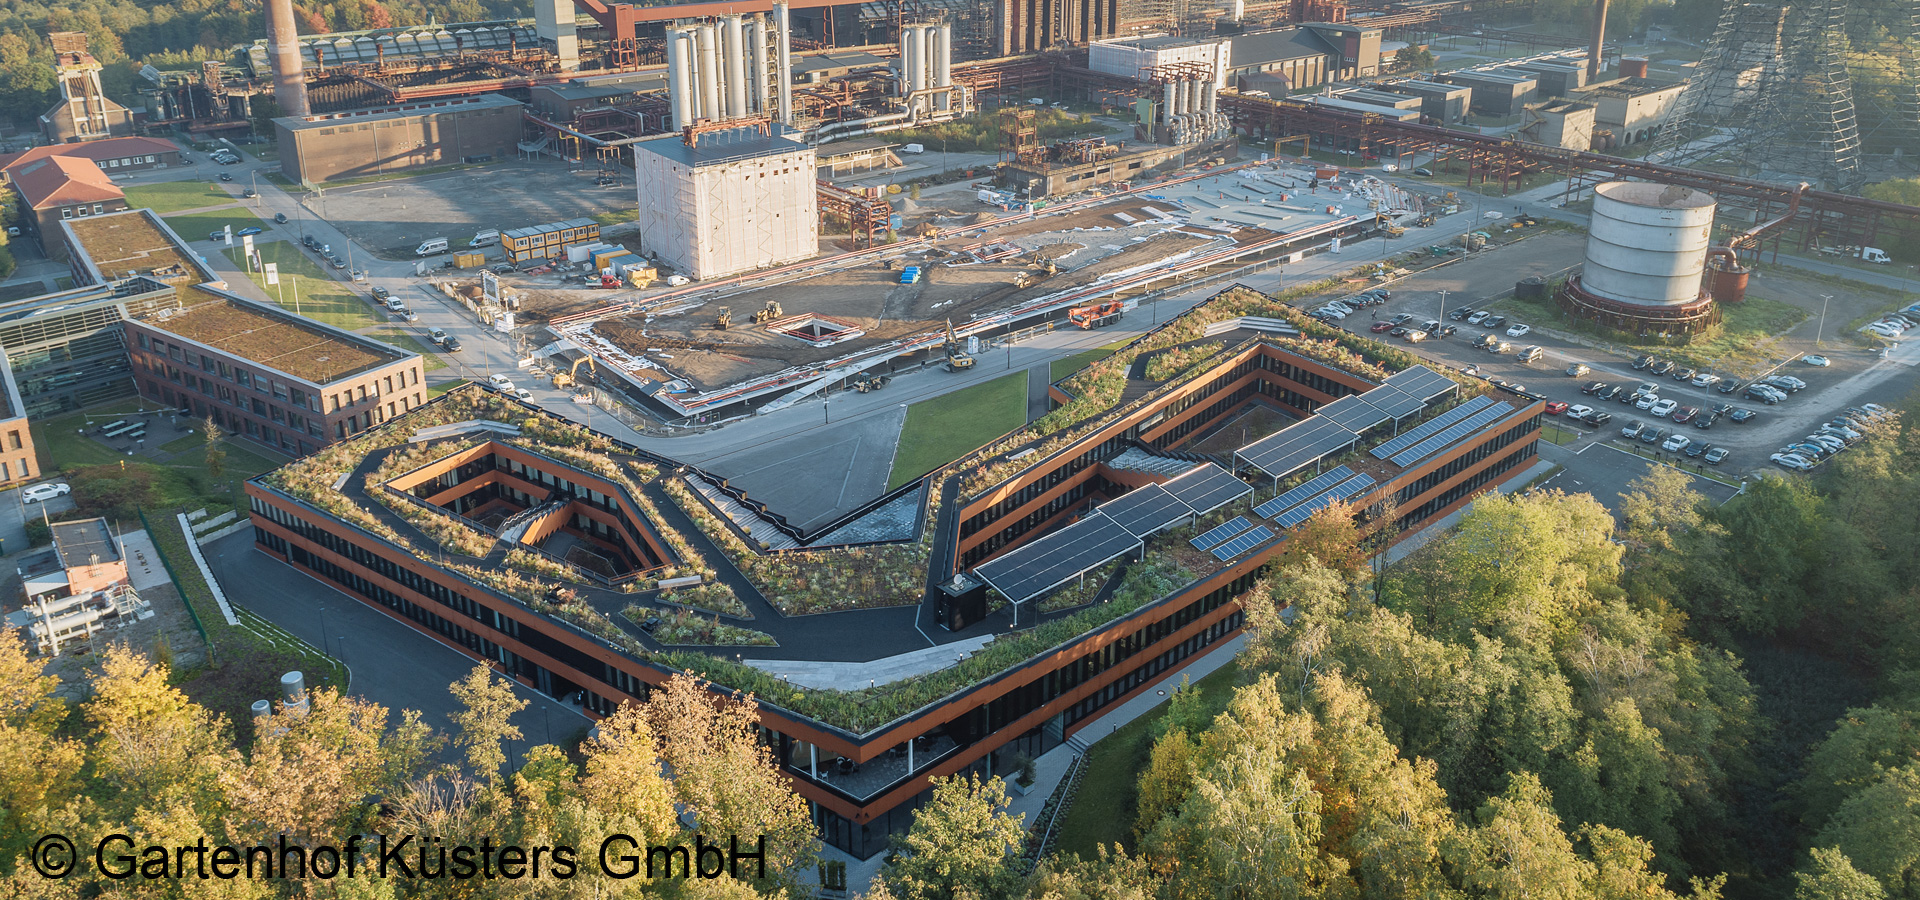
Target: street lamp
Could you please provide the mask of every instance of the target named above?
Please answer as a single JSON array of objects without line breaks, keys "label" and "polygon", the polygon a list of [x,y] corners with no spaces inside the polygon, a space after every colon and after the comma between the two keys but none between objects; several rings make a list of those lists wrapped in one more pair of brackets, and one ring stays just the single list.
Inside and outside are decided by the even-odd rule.
[{"label": "street lamp", "polygon": [[1816,339],[1816,348],[1823,348],[1824,328],[1824,322],[1826,317],[1827,311],[1832,295],[1825,294],[1820,295],[1823,302],[1822,311],[1818,327]]}]

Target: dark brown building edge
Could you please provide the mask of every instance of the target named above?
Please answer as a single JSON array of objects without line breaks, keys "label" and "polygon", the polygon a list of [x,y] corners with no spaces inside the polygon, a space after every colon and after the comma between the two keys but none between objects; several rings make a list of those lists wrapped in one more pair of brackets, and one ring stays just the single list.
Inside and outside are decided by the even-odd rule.
[{"label": "dark brown building edge", "polygon": [[[798,791],[812,802],[827,840],[862,857],[882,849],[887,832],[904,827],[930,776],[990,769],[997,751],[1041,752],[1086,727],[1115,704],[1155,684],[1187,659],[1238,633],[1242,618],[1235,598],[1252,586],[1257,570],[1279,550],[1279,542],[1117,620],[864,735],[762,703],[762,721],[781,760],[801,741],[860,763],[878,759],[905,740],[942,730],[961,746],[939,764],[873,797],[857,799],[789,764]],[[474,656],[495,661],[515,677],[554,696],[583,690],[587,707],[601,714],[672,675],[658,663],[637,659],[582,631],[453,574],[256,480],[248,483],[258,544],[268,552],[336,584],[404,622]],[[1405,535],[1521,473],[1534,457],[1541,403],[1525,400],[1523,407],[1474,438],[1389,478],[1372,496],[1395,494]],[[1231,373],[1250,359],[1238,355],[1221,367],[1236,393],[1273,382]],[[1015,481],[1029,485],[1052,476],[1060,465],[1023,472]],[[1147,412],[1171,407],[1194,398],[1190,392],[1159,397]],[[1095,446],[1110,438],[1105,428],[1076,446]],[[1312,362],[1287,354],[1291,364]]]},{"label": "dark brown building edge", "polygon": [[499,159],[512,155],[523,132],[522,103],[492,93],[478,97],[436,100],[328,114],[274,119],[284,173],[296,182],[318,184],[328,181],[402,172],[420,168],[453,164],[484,157]]}]

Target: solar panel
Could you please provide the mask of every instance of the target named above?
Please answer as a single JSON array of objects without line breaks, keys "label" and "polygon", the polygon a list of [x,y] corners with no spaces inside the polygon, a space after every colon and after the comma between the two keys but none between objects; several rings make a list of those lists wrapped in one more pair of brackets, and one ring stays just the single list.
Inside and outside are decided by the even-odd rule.
[{"label": "solar panel", "polygon": [[1214,463],[1205,463],[1159,486],[1190,507],[1196,515],[1204,515],[1234,500],[1252,493],[1253,487]]},{"label": "solar panel", "polygon": [[1223,562],[1241,555],[1272,538],[1274,533],[1265,526],[1258,526],[1236,537],[1212,551],[1216,558]]},{"label": "solar panel", "polygon": [[1246,516],[1240,516],[1209,530],[1205,533],[1189,541],[1196,550],[1208,550],[1230,537],[1248,528],[1252,523]]},{"label": "solar panel", "polygon": [[973,572],[1013,602],[1023,602],[1140,546],[1141,540],[1112,519],[1097,513],[1073,524],[1029,542],[975,567]]},{"label": "solar panel", "polygon": [[1288,431],[1312,426],[1290,444],[1261,448],[1259,444],[1241,451],[1241,457],[1271,477],[1285,477],[1339,449],[1350,446],[1358,440],[1356,435],[1332,421],[1316,417]]},{"label": "solar panel", "polygon": [[1480,410],[1463,420],[1393,456],[1392,462],[1403,467],[1431,455],[1511,413],[1514,409],[1511,404],[1499,402]]},{"label": "solar panel", "polygon": [[1470,399],[1374,448],[1370,452],[1377,458],[1384,459],[1467,417],[1494,402],[1490,396],[1482,395]]},{"label": "solar panel", "polygon": [[1334,422],[1349,431],[1358,434],[1389,421],[1391,417],[1371,405],[1361,395],[1352,395],[1333,401],[1318,409],[1316,415]]},{"label": "solar panel", "polygon": [[1371,475],[1359,474],[1352,477],[1275,519],[1276,524],[1283,528],[1293,528],[1319,511],[1338,501],[1347,499],[1377,483]]},{"label": "solar panel", "polygon": [[1343,465],[1320,475],[1256,507],[1254,511],[1259,516],[1269,518],[1341,482],[1354,474],[1351,469]]},{"label": "solar panel", "polygon": [[1457,389],[1457,383],[1426,366],[1420,365],[1398,372],[1388,378],[1385,383],[1424,401],[1430,401]]},{"label": "solar panel", "polygon": [[1129,492],[1098,507],[1099,512],[1116,521],[1137,537],[1144,537],[1190,517],[1194,511],[1159,485],[1149,485]]},{"label": "solar panel", "polygon": [[1425,402],[1391,385],[1386,385],[1369,391],[1361,396],[1367,403],[1387,414],[1392,419],[1398,420],[1416,413],[1425,408]]}]

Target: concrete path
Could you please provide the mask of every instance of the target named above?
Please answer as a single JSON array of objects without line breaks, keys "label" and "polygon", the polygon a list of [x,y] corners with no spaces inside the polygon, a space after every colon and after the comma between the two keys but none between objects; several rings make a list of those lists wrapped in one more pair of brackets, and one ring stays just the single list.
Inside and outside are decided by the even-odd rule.
[{"label": "concrete path", "polygon": [[1049,388],[1051,384],[1051,361],[1034,365],[1028,371],[1028,408],[1027,421],[1031,422],[1045,415],[1050,407]]},{"label": "concrete path", "polygon": [[983,636],[864,662],[839,662],[750,659],[744,663],[804,687],[845,691],[862,690],[950,667],[995,639],[998,635],[990,634]]}]

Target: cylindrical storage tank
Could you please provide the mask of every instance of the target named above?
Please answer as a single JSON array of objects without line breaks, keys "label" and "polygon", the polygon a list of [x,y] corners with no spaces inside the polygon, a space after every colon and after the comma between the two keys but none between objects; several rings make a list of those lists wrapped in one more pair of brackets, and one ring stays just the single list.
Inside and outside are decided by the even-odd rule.
[{"label": "cylindrical storage tank", "polygon": [[1547,283],[1545,279],[1539,276],[1530,276],[1515,283],[1514,293],[1515,297],[1521,299],[1539,299],[1547,296]]},{"label": "cylindrical storage tank", "polygon": [[730,118],[742,118],[747,114],[746,55],[743,34],[743,21],[740,15],[731,15],[723,18],[723,45],[726,59],[725,78],[726,115]]},{"label": "cylindrical storage tank", "polygon": [[770,113],[767,93],[768,75],[767,31],[765,18],[757,15],[747,20],[745,27],[745,36],[748,52],[748,70],[750,114],[766,115]]},{"label": "cylindrical storage tank", "polygon": [[[944,88],[951,85],[951,49],[952,27],[950,23],[943,23],[935,27],[933,33],[935,37],[934,72],[933,78],[935,87]],[[937,103],[942,110],[947,109],[950,104],[950,97],[942,94]]]},{"label": "cylindrical storage tank", "polygon": [[1205,112],[1204,89],[1206,84],[1198,78],[1188,82],[1189,96],[1188,106],[1190,112],[1195,113]]},{"label": "cylindrical storage tank", "polygon": [[1176,84],[1172,82],[1166,82],[1163,86],[1164,97],[1163,102],[1163,118],[1170,125],[1175,116],[1179,114],[1178,93]]},{"label": "cylindrical storage tank", "polygon": [[269,36],[269,61],[273,73],[274,97],[286,116],[305,116],[310,113],[303,71],[303,61],[300,53],[296,20],[291,0],[268,0],[266,13]]},{"label": "cylindrical storage tank", "polygon": [[697,53],[694,72],[698,86],[699,100],[699,118],[718,119],[723,116],[718,75],[719,64],[716,29],[711,25],[701,25],[695,30]]},{"label": "cylindrical storage tank", "polygon": [[781,124],[792,125],[790,38],[790,18],[787,3],[775,1],[772,5],[776,46],[775,73],[778,96],[777,116]]},{"label": "cylindrical storage tank", "polygon": [[917,27],[907,26],[902,28],[900,38],[901,65],[900,70],[901,94],[903,98],[910,96],[918,87],[916,83],[921,48],[919,44],[920,34]]},{"label": "cylindrical storage tank", "polygon": [[1708,269],[1709,294],[1717,303],[1737,303],[1743,301],[1747,289],[1751,271],[1733,260],[1717,256],[1709,260]]},{"label": "cylindrical storage tank", "polygon": [[667,52],[669,91],[673,130],[680,131],[692,124],[697,115],[697,109],[692,95],[689,57],[693,38],[687,30],[672,30],[667,36]]},{"label": "cylindrical storage tank", "polygon": [[1690,188],[1643,182],[1610,182],[1596,188],[1581,286],[1592,294],[1622,302],[1646,305],[1684,304],[1700,299],[1702,278],[1716,203],[1710,195]]},{"label": "cylindrical storage tank", "polygon": [[1645,58],[1635,57],[1625,57],[1620,60],[1619,67],[1621,77],[1632,78],[1644,78],[1648,76],[1649,60]]}]

